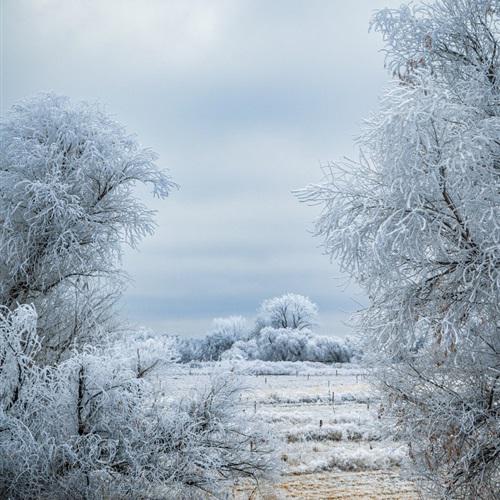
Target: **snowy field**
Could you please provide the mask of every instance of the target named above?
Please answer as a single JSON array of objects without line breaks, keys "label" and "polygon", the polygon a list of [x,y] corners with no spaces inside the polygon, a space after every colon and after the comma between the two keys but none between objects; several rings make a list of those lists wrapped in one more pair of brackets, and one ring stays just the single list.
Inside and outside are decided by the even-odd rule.
[{"label": "snowy field", "polygon": [[276,439],[281,472],[274,483],[261,484],[258,491],[246,484],[238,485],[229,497],[240,499],[261,498],[339,499],[348,498],[394,498],[407,499],[418,498],[412,484],[399,477],[399,467],[407,452],[404,444],[382,438],[381,422],[377,417],[378,401],[367,382],[366,373],[361,366],[352,364],[325,365],[320,363],[240,361],[232,363],[193,363],[189,365],[175,365],[167,377],[158,376],[159,388],[164,397],[204,385],[214,370],[224,372],[231,377],[239,378],[244,388],[242,393],[243,411],[249,412],[260,420]]}]

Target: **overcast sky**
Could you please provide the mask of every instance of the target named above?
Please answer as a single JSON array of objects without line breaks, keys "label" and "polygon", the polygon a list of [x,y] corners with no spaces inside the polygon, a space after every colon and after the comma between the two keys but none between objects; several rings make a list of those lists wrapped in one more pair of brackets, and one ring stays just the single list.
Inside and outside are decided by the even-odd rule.
[{"label": "overcast sky", "polygon": [[380,36],[367,30],[373,10],[401,3],[393,0],[227,0],[0,0],[2,29],[1,106],[3,113],[14,101],[40,91],[54,91],[76,99],[97,100],[105,104],[112,115],[160,155],[160,165],[168,168],[181,189],[165,201],[148,200],[158,213],[156,234],[144,241],[139,252],[126,251],[123,264],[133,280],[123,299],[123,310],[132,321],[169,333],[196,335],[208,330],[212,317],[240,314],[251,317],[263,299],[287,292],[306,294],[321,307],[321,332],[336,335],[349,334],[349,314],[366,300],[322,253],[310,232],[317,209],[299,204],[290,191],[321,180],[321,165],[355,153],[353,141],[360,130],[363,118],[376,109],[378,98],[389,77],[383,67]]}]

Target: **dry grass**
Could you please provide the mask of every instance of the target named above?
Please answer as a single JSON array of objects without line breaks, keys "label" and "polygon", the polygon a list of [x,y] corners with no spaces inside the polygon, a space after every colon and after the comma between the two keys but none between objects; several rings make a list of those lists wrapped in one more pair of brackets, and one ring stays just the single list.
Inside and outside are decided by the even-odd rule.
[{"label": "dry grass", "polygon": [[397,471],[370,471],[366,472],[327,472],[286,476],[279,483],[263,485],[257,491],[242,485],[234,489],[234,500],[276,500],[281,499],[322,500],[367,499],[416,500],[420,498],[412,483],[400,479]]}]

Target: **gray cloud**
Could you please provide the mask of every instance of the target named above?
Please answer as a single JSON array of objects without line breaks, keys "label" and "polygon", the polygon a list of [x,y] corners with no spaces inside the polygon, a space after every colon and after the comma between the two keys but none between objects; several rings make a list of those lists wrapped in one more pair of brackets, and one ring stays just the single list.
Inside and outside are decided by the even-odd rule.
[{"label": "gray cloud", "polygon": [[78,98],[106,102],[109,111],[160,154],[160,163],[169,167],[181,190],[165,201],[146,199],[158,212],[158,231],[141,246],[140,252],[125,251],[124,264],[134,281],[124,297],[123,308],[132,320],[152,327],[192,335],[208,327],[212,316],[241,313],[251,316],[263,298],[289,291],[307,294],[321,306],[323,332],[345,334],[349,313],[365,300],[355,286],[347,285],[336,264],[329,263],[308,231],[318,210],[300,205],[290,191],[321,179],[320,164],[354,153],[353,139],[359,132],[362,119],[377,106],[377,97],[388,77],[384,70],[379,36],[366,33],[373,9],[400,4],[393,0],[328,1],[258,0],[221,1],[105,0],[5,0],[1,2],[2,42],[2,69],[1,106],[3,111],[20,98],[45,89]]}]

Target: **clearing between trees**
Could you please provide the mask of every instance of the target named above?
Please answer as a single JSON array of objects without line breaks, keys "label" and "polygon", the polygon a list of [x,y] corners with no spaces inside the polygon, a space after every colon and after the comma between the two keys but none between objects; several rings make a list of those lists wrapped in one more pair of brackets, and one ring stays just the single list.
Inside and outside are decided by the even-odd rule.
[{"label": "clearing between trees", "polygon": [[418,498],[415,486],[401,475],[400,467],[407,454],[407,446],[385,435],[378,413],[379,401],[369,384],[365,367],[352,363],[327,365],[321,363],[236,361],[216,363],[195,363],[174,366],[175,376],[166,380],[161,373],[157,378],[158,390],[176,394],[183,393],[207,383],[213,370],[233,373],[242,386],[242,411],[247,412],[261,421],[276,440],[277,458],[281,472],[274,481],[265,481],[256,486],[244,481],[239,483],[227,497],[238,499],[275,499],[288,498],[315,499],[374,498],[409,499]]}]

